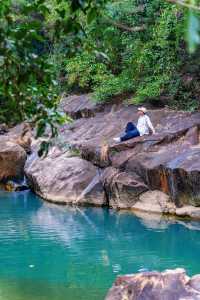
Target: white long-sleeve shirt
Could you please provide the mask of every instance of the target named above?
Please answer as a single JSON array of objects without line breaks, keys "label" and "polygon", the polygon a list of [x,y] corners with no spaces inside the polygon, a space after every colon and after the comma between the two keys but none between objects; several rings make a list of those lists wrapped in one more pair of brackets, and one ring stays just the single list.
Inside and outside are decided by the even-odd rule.
[{"label": "white long-sleeve shirt", "polygon": [[144,116],[140,116],[138,120],[137,127],[138,130],[140,134],[140,136],[147,135],[149,134],[149,129],[151,129],[154,134],[155,132],[155,130],[151,122],[149,117],[146,115],[142,115]]}]

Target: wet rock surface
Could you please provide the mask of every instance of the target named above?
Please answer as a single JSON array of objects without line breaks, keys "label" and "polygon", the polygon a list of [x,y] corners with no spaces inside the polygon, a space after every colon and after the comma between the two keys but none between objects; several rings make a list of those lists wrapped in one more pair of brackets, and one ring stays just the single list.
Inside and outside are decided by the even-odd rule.
[{"label": "wet rock surface", "polygon": [[116,280],[105,299],[106,300],[150,300],[180,300],[187,299],[196,300],[200,299],[200,275],[197,275],[190,278],[186,273],[184,269],[176,269],[174,270],[167,270],[161,273],[159,272],[147,272],[135,274],[131,275],[119,276]]}]

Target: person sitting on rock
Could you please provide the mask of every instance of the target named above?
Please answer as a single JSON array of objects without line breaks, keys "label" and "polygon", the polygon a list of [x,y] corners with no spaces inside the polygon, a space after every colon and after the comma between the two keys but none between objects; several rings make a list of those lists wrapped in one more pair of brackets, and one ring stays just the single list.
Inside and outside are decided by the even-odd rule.
[{"label": "person sitting on rock", "polygon": [[122,142],[130,139],[136,137],[150,134],[150,129],[154,135],[155,134],[155,130],[148,115],[146,115],[147,110],[145,107],[141,107],[139,108],[138,109],[138,113],[139,117],[138,119],[137,126],[136,126],[131,122],[127,123],[126,127],[125,132],[122,136],[118,137],[115,137],[113,140],[116,142]]}]

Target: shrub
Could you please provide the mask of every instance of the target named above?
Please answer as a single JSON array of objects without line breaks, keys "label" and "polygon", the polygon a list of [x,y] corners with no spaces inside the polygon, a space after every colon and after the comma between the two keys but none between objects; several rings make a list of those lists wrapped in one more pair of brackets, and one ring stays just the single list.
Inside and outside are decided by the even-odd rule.
[{"label": "shrub", "polygon": [[[108,1],[106,6],[102,14],[90,24],[86,28],[85,32],[86,34],[81,53],[77,54],[68,61],[66,65],[68,89],[69,87],[71,92],[77,88],[82,91],[92,91],[94,96],[95,101],[103,102],[108,101],[114,96],[132,92],[134,95],[133,102],[156,101],[162,99],[170,99],[168,105],[183,107],[198,107],[198,101],[200,88],[198,68],[194,67],[199,65],[199,60],[198,55],[188,55],[184,39],[185,34],[184,30],[187,16],[181,8],[165,1],[159,0],[152,1],[146,0],[142,1],[138,0],[120,0],[118,1]],[[184,79],[187,74],[195,79],[196,84],[188,85],[184,84]],[[135,27],[144,29],[138,32],[133,30]],[[101,53],[100,57],[97,53]]]},{"label": "shrub", "polygon": [[112,96],[116,96],[125,93],[130,92],[134,90],[133,82],[127,77],[122,75],[117,77],[113,75],[112,75],[109,77],[98,86],[95,89],[93,97],[97,102],[104,102],[109,100]]},{"label": "shrub", "polygon": [[74,88],[88,91],[93,89],[107,79],[109,75],[106,65],[100,62],[98,62],[94,53],[90,53],[86,51],[68,60],[66,64],[66,68],[67,76],[66,78],[68,87],[71,89]]}]

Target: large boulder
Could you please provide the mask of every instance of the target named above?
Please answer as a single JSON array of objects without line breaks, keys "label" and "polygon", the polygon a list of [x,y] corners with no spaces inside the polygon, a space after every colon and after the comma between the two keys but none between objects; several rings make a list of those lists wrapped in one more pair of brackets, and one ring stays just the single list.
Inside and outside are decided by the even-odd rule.
[{"label": "large boulder", "polygon": [[4,181],[4,182],[10,179],[19,179],[23,177],[24,171],[24,167],[26,160],[27,156],[26,153],[23,148],[19,145],[13,140],[6,136],[1,136],[0,139],[0,181]]},{"label": "large boulder", "polygon": [[6,136],[19,145],[25,150],[27,154],[31,154],[32,149],[32,141],[34,140],[34,136],[32,127],[30,123],[21,123],[16,126],[12,128],[7,132]]},{"label": "large boulder", "polygon": [[121,276],[117,278],[113,286],[108,293],[105,300],[147,300],[184,300],[188,299],[195,300],[200,300],[200,275],[197,275],[190,278],[186,273],[184,269],[176,269],[174,270],[167,270],[161,273],[156,271],[152,272],[147,272],[130,275]]},{"label": "large boulder", "polygon": [[72,157],[67,153],[63,152],[56,148],[52,148],[46,158],[40,158],[35,155],[28,160],[26,164],[25,170],[28,181],[31,187],[38,195],[47,200],[59,203],[67,203],[83,205],[87,204],[101,206],[106,204],[106,200],[102,184],[100,180],[100,176],[98,168],[93,165],[89,162],[78,157]]},{"label": "large boulder", "polygon": [[148,187],[135,176],[132,176],[125,172],[121,172],[117,169],[110,167],[107,167],[102,175],[102,178],[108,201],[109,206],[113,208],[120,208],[122,209],[133,208],[139,200],[139,196],[143,193],[148,190]]},{"label": "large boulder", "polygon": [[148,113],[156,129],[156,134],[140,137],[118,144],[114,143],[113,138],[121,133],[128,121],[137,122],[137,106],[124,104],[120,102],[113,102],[108,105],[98,105],[91,101],[91,95],[74,95],[63,99],[59,107],[75,120],[70,124],[66,124],[62,129],[59,136],[65,149],[60,145],[56,144],[60,149],[53,147],[46,158],[42,159],[33,154],[26,165],[26,173],[32,188],[39,195],[48,200],[57,202],[83,204],[106,205],[116,208],[130,208],[136,211],[143,211],[166,214],[176,214],[184,216],[200,217],[199,209],[194,206],[200,206],[200,146],[199,141],[200,113],[177,112],[165,108],[157,109],[149,107]]}]

